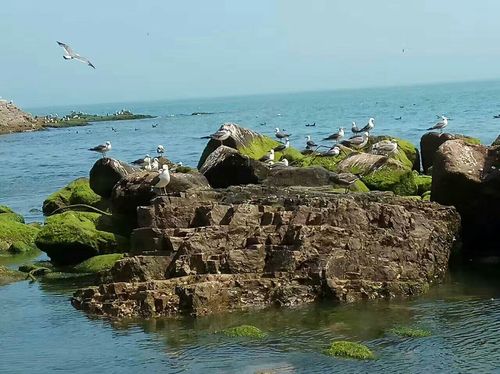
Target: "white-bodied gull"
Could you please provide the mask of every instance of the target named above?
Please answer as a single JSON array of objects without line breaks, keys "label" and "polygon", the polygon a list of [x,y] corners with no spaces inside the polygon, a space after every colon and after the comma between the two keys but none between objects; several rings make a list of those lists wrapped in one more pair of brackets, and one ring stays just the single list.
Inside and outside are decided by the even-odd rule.
[{"label": "white-bodied gull", "polygon": [[225,128],[221,128],[223,129],[220,129],[214,133],[210,135],[210,138],[214,140],[222,142],[221,143],[222,146],[223,144],[223,142],[228,139],[231,135],[231,131]]},{"label": "white-bodied gull", "polygon": [[427,129],[428,130],[440,130],[440,133],[448,124],[448,118],[444,116],[441,116],[441,120],[439,121],[433,126]]},{"label": "white-bodied gull", "polygon": [[306,148],[318,147],[316,146],[318,146],[312,139],[311,141],[311,137],[312,136],[308,135],[306,137]]},{"label": "white-bodied gull", "polygon": [[70,46],[64,43],[57,41],[58,45],[62,47],[65,51],[65,55],[62,57],[66,60],[71,60],[73,59],[82,62],[95,69],[95,67],[88,59],[84,57],[79,55],[79,54],[74,52]]},{"label": "white-bodied gull", "polygon": [[359,133],[363,131],[357,127],[356,122],[355,123],[353,120],[351,129],[352,133]]},{"label": "white-bodied gull", "polygon": [[325,138],[322,139],[324,140],[330,140],[337,141],[344,137],[344,132],[345,128],[341,127],[337,132],[332,134]]},{"label": "white-bodied gull", "polygon": [[274,149],[271,149],[268,153],[261,158],[260,157],[259,161],[266,162],[273,162],[275,157]]},{"label": "white-bodied gull", "polygon": [[144,158],[140,158],[131,162],[131,164],[141,166],[141,167],[149,163],[151,159],[149,154],[146,154]]},{"label": "white-bodied gull", "polygon": [[290,143],[288,138],[285,138],[285,143],[283,144],[281,144],[274,148],[274,151],[277,152],[281,152],[289,148]]},{"label": "white-bodied gull", "polygon": [[158,145],[157,148],[157,150],[156,150],[159,157],[161,157],[165,151],[165,149],[163,145]]},{"label": "white-bodied gull", "polygon": [[154,188],[163,189],[163,191],[165,195],[167,194],[166,189],[167,186],[170,182],[171,177],[170,176],[169,169],[167,164],[164,164],[159,172],[158,176],[154,177],[152,181],[152,185]]},{"label": "white-bodied gull", "polygon": [[282,139],[284,139],[290,137],[291,134],[285,133],[284,131],[280,131],[280,129],[279,128],[275,128],[275,137],[281,140]]},{"label": "white-bodied gull", "polygon": [[101,153],[103,158],[105,157],[107,152],[109,152],[112,148],[111,143],[110,141],[106,141],[105,144],[102,144],[92,148],[89,148],[90,151]]},{"label": "white-bodied gull", "polygon": [[360,148],[364,147],[367,143],[369,138],[369,132],[365,132],[361,135],[357,135],[343,141],[340,143],[348,147],[355,148]]},{"label": "white-bodied gull", "polygon": [[372,145],[372,153],[379,154],[387,155],[387,156],[392,154],[396,152],[398,148],[398,143],[394,140],[382,140]]},{"label": "white-bodied gull", "polygon": [[367,125],[366,125],[358,132],[369,132],[373,129],[375,125],[374,122],[374,118],[369,118]]}]

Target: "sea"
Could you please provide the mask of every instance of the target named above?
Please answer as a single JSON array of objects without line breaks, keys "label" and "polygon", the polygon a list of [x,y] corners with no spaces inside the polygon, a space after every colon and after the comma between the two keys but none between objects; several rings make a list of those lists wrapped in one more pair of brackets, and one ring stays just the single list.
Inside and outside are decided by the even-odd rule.
[{"label": "sea", "polygon": [[[74,280],[63,282],[20,282],[0,287],[0,372],[11,373],[41,372],[108,373],[265,373],[372,373],[376,372],[413,373],[500,373],[500,285],[497,262],[475,262],[452,268],[443,284],[437,284],[424,296],[409,300],[368,302],[350,305],[318,304],[286,309],[269,309],[211,316],[196,319],[188,318],[118,321],[90,317],[74,309],[69,301],[73,291],[82,284]],[[272,137],[276,127],[289,132],[292,146],[302,150],[307,135],[317,142],[344,126],[349,135],[352,121],[363,127],[371,116],[375,119],[374,135],[389,135],[409,140],[418,147],[422,135],[442,114],[450,118],[447,131],[477,137],[484,144],[490,144],[500,133],[500,119],[493,118],[500,113],[500,81],[488,81],[385,88],[377,88],[186,100],[118,103],[37,108],[22,108],[35,115],[64,115],[74,110],[95,114],[105,114],[124,109],[137,113],[154,115],[150,119],[93,123],[88,126],[56,129],[0,136],[0,204],[7,205],[25,216],[27,222],[43,222],[41,206],[45,198],[77,177],[87,176],[92,165],[101,156],[87,149],[109,140],[113,144],[109,156],[129,162],[147,154],[154,155],[158,144],[164,145],[166,158],[195,168],[208,139],[204,137],[216,131],[222,123],[233,122]],[[334,358],[324,355],[323,350],[334,340],[350,340],[365,344],[375,352],[376,360],[362,361]],[[216,333],[223,328],[250,323],[267,332],[266,338],[259,340],[230,338]],[[402,325],[422,327],[432,332],[431,336],[423,338],[402,338],[390,333],[391,328]],[[0,263],[14,268],[32,258],[0,257]]]}]

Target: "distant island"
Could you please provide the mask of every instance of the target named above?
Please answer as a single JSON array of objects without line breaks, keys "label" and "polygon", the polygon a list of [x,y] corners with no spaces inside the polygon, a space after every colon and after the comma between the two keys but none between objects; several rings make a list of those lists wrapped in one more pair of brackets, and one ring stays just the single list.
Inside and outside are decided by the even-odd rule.
[{"label": "distant island", "polygon": [[70,113],[61,117],[57,115],[34,116],[21,110],[12,101],[0,100],[0,135],[5,134],[19,132],[35,131],[47,128],[59,128],[79,126],[85,126],[92,122],[127,120],[154,118],[155,116],[140,114],[135,114],[127,110],[123,109],[111,114],[99,115],[73,111]]}]

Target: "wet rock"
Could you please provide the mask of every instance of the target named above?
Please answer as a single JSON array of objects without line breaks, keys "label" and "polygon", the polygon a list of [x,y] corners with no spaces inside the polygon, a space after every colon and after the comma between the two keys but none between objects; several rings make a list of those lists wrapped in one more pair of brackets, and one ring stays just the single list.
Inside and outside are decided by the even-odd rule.
[{"label": "wet rock", "polygon": [[443,144],[438,150],[435,156],[432,177],[433,181],[431,199],[442,204],[455,206],[462,217],[463,227],[462,237],[466,251],[471,255],[484,255],[490,253],[498,255],[498,233],[500,229],[500,169],[500,147],[488,147],[470,144],[462,140],[450,140]]},{"label": "wet rock", "polygon": [[27,277],[26,276],[25,274],[19,271],[13,270],[3,266],[0,266],[0,286],[1,286],[14,282],[18,281],[23,280]]},{"label": "wet rock", "polygon": [[45,224],[36,237],[35,242],[38,248],[47,253],[53,262],[59,265],[67,265],[79,263],[91,257],[102,254],[124,252],[128,249],[128,240],[120,235],[107,231],[101,229],[110,229],[108,219],[100,214],[85,212],[68,211],[61,214],[56,214],[48,217]]},{"label": "wet rock", "polygon": [[433,132],[428,132],[422,136],[420,143],[421,152],[422,160],[422,166],[424,173],[428,173],[430,168],[433,166],[434,158],[436,152],[441,145],[448,140],[463,139],[470,144],[479,144],[480,142],[478,139],[462,135],[456,134],[443,133]]},{"label": "wet rock", "polygon": [[454,208],[395,196],[389,193],[343,194],[328,192],[329,188],[277,187],[249,185],[214,191],[200,190],[188,191],[185,195],[155,198],[151,205],[139,208],[139,228],[134,231],[132,240],[136,253],[139,249],[150,255],[123,259],[115,265],[108,280],[99,286],[77,291],[72,301],[74,306],[90,313],[120,317],[175,315],[181,313],[199,315],[272,305],[292,306],[324,299],[346,302],[368,299],[408,296],[425,292],[431,283],[439,281],[445,273],[452,245],[460,227],[460,219]]},{"label": "wet rock", "polygon": [[419,172],[421,168],[420,161],[420,153],[418,149],[410,142],[406,140],[385,135],[375,136],[369,138],[368,145],[370,147],[374,144],[383,140],[388,140],[395,141],[398,145],[398,152],[394,156],[395,159],[408,166],[413,170]]},{"label": "wet rock", "polygon": [[39,230],[38,228],[32,225],[24,224],[24,218],[20,215],[16,213],[6,206],[0,206],[0,252],[9,250],[14,253],[21,251],[25,252],[36,249],[34,240]]},{"label": "wet rock", "polygon": [[126,176],[140,170],[140,169],[131,166],[124,162],[110,158],[101,158],[95,163],[90,171],[90,175],[89,184],[91,189],[98,195],[105,198],[111,197],[113,188],[116,183]]}]

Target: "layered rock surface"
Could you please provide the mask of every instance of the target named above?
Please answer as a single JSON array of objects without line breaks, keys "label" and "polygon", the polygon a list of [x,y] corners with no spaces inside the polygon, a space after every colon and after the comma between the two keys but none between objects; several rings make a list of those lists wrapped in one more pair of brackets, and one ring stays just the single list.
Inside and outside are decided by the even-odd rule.
[{"label": "layered rock surface", "polygon": [[397,197],[387,193],[335,194],[315,188],[277,188],[261,186],[248,186],[217,190],[196,190],[183,192],[169,198],[157,197],[151,205],[138,208],[138,228],[132,234],[132,248],[139,256],[120,260],[106,276],[102,285],[77,291],[72,301],[74,306],[90,313],[121,317],[139,316],[148,317],[186,313],[196,315],[275,304],[288,306],[325,299],[348,302],[364,299],[388,298],[418,294],[426,290],[430,283],[440,279],[446,270],[449,255],[460,225],[459,216],[453,208]]}]

